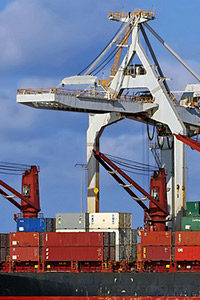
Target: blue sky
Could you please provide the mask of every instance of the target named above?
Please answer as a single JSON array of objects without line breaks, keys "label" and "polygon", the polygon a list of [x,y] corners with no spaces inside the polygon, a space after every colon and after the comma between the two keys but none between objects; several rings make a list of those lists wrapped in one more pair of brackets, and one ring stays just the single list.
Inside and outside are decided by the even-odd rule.
[{"label": "blue sky", "polygon": [[[200,6],[199,0],[186,1],[158,0],[145,0],[141,1],[121,0],[19,0],[8,1],[0,0],[0,107],[1,111],[0,126],[1,145],[0,150],[0,161],[6,161],[40,165],[40,196],[42,210],[46,216],[54,217],[57,211],[70,212],[77,212],[80,208],[80,170],[73,167],[77,163],[86,163],[86,132],[88,124],[88,114],[44,111],[32,109],[16,103],[16,88],[56,86],[64,77],[77,74],[97,55],[118,29],[119,24],[108,20],[107,16],[109,11],[132,11],[136,8],[156,10],[156,20],[150,24],[166,41],[196,72],[200,74],[199,14]],[[111,154],[139,161],[148,161],[148,144],[146,138],[146,127],[133,121],[124,120],[106,129],[101,140],[101,150]],[[142,224],[142,212],[110,177],[101,169],[101,199],[100,206],[103,211],[127,211],[133,212],[134,226]],[[196,82],[150,35],[156,53],[167,77],[172,78],[171,85],[172,89],[184,89],[186,83]],[[198,188],[199,154],[189,149],[188,162],[188,200],[198,200]],[[0,224],[0,232],[16,230],[13,214],[19,212],[2,197],[1,201]],[[20,177],[2,175],[2,179],[19,190],[21,181]],[[138,179],[140,183],[147,187],[147,178]]]}]

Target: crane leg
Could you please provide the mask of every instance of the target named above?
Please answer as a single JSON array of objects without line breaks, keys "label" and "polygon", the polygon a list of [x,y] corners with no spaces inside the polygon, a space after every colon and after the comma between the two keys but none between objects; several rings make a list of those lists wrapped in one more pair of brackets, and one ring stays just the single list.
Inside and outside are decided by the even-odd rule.
[{"label": "crane leg", "polygon": [[87,196],[87,211],[90,213],[99,212],[99,165],[98,161],[94,158],[93,153],[93,149],[99,152],[99,143],[100,137],[105,127],[119,121],[124,118],[120,114],[112,113],[108,113],[104,114],[89,114],[89,126],[87,132],[87,170],[88,178],[87,185],[88,183],[87,191],[88,189]]},{"label": "crane leg", "polygon": [[185,207],[186,199],[185,194],[186,196],[186,169],[187,171],[186,162],[186,146],[182,143],[176,139],[174,139],[174,144],[171,150],[165,148],[161,149],[161,164],[165,169],[167,173],[167,179],[166,177],[167,185],[167,191],[168,209],[170,213],[170,217],[172,218],[172,228],[170,229],[177,230],[181,230],[181,217],[183,214]]}]

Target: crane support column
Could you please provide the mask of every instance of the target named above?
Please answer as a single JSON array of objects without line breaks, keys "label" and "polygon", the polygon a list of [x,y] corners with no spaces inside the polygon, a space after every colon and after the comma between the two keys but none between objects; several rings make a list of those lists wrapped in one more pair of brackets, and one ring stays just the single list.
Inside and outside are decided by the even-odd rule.
[{"label": "crane support column", "polygon": [[187,169],[186,162],[186,145],[180,141],[176,139],[174,139],[174,178],[175,182],[174,187],[174,196],[175,202],[174,200],[175,205],[174,210],[175,208],[176,224],[176,230],[180,230],[180,218],[185,208],[186,199],[185,195],[186,183],[186,173]]},{"label": "crane support column", "polygon": [[[160,150],[161,156],[161,166],[165,168],[167,176],[166,177],[167,191],[167,195],[168,209],[170,213],[170,218],[173,218],[175,214],[174,203],[174,161],[174,149],[172,146],[172,149],[166,149],[164,148]],[[172,224],[174,224],[174,222],[169,223]]]},{"label": "crane support column", "polygon": [[87,163],[88,185],[87,190],[88,188],[87,197],[87,211],[90,213],[99,212],[99,165],[98,161],[94,158],[93,153],[93,149],[99,152],[99,140],[102,133],[105,127],[119,121],[124,118],[120,114],[114,113],[108,113],[106,114],[89,114],[89,126],[87,132]]}]

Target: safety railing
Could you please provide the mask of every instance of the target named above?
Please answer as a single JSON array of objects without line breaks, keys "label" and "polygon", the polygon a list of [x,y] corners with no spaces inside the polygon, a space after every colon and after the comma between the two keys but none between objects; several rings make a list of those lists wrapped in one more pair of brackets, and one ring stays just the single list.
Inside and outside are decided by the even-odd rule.
[{"label": "safety railing", "polygon": [[155,16],[155,12],[150,10],[151,11],[145,10],[137,10],[139,11],[131,12],[109,12],[109,16],[107,17],[112,18],[118,18],[120,19],[125,18],[129,18],[135,16],[140,16],[138,15],[145,17],[149,17],[154,18]]},{"label": "safety railing", "polygon": [[90,98],[100,100],[115,101],[122,102],[120,101],[131,102],[138,102],[149,103],[153,103],[154,101],[153,97],[152,97],[148,95],[136,95],[138,96],[132,95],[123,95],[119,96],[115,95],[112,95],[105,91],[89,90],[78,90],[80,89],[74,90],[59,88],[41,88],[39,89],[18,89],[17,92],[18,95],[26,95],[51,94],[69,96],[74,96],[80,98]]}]

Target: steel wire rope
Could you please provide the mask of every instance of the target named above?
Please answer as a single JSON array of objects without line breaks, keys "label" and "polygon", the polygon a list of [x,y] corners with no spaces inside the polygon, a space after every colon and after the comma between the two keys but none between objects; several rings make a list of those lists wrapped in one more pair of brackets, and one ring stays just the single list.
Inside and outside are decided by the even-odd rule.
[{"label": "steel wire rope", "polygon": [[22,173],[10,173],[4,172],[0,172],[0,174],[9,175],[20,175],[21,177]]},{"label": "steel wire rope", "polygon": [[[150,166],[141,166],[140,168],[140,165],[129,164],[124,162],[113,159],[112,161],[123,165],[129,167],[133,167],[144,170],[148,168]],[[154,169],[154,167],[151,168]]]},{"label": "steel wire rope", "polygon": [[147,173],[141,173],[128,170],[127,170],[123,168],[120,169],[122,170],[132,174],[140,175],[145,176],[149,176],[149,174]]},{"label": "steel wire rope", "polygon": [[20,169],[16,168],[12,169],[10,168],[0,167],[0,170],[13,171],[20,171],[18,172],[22,171],[20,172],[27,170],[25,169]]},{"label": "steel wire rope", "polygon": [[[101,64],[96,67],[91,73],[97,70],[98,70],[95,74],[94,72],[94,76],[98,74],[99,72],[104,69],[107,64],[108,66],[108,64],[114,57],[118,52],[120,49],[120,47],[117,48],[117,46],[101,63]],[[124,44],[128,39],[129,38],[132,31],[132,27],[130,30],[130,31],[127,36],[123,39],[122,44],[123,46]],[[106,62],[103,66],[101,65],[105,62]],[[101,67],[101,69],[99,70],[98,71],[99,67]],[[111,57],[109,60],[110,55]]]},{"label": "steel wire rope", "polygon": [[169,137],[167,137],[167,142],[168,148],[170,151],[173,147],[173,142],[174,144],[173,139],[170,146],[170,144]]},{"label": "steel wire rope", "polygon": [[120,165],[130,169],[134,169],[139,171],[140,170],[146,172],[150,172],[155,171],[155,169],[151,169],[147,167],[148,168],[133,167],[135,166],[128,165],[124,163],[118,162],[120,161],[112,160],[114,162]]},{"label": "steel wire rope", "polygon": [[133,163],[137,165],[149,166],[153,168],[156,168],[156,166],[144,164],[145,163],[138,162],[131,160],[116,156],[114,156],[110,154],[104,154],[107,156],[115,159],[115,158],[120,160],[129,162],[131,164],[132,163],[133,165]]},{"label": "steel wire rope", "polygon": [[30,165],[17,163],[12,163],[0,161],[0,164],[3,164],[13,166],[17,166],[29,168],[32,167]]},{"label": "steel wire rope", "polygon": [[98,58],[103,52],[112,41],[114,38],[119,32],[124,24],[122,23],[117,31],[113,36],[112,38],[108,43],[103,49],[91,62],[91,63],[88,64],[82,71],[77,74],[80,75],[86,70],[94,63],[97,58],[98,60]]},{"label": "steel wire rope", "polygon": [[164,144],[164,138],[165,137],[161,136],[163,138],[163,142],[161,144],[159,141],[159,137],[157,134],[157,142],[158,146],[162,151]]},{"label": "steel wire rope", "polygon": [[152,141],[154,139],[155,131],[155,124],[153,127],[153,131],[152,136],[150,136],[149,127],[149,123],[146,123],[147,127],[147,134],[150,141]]}]

